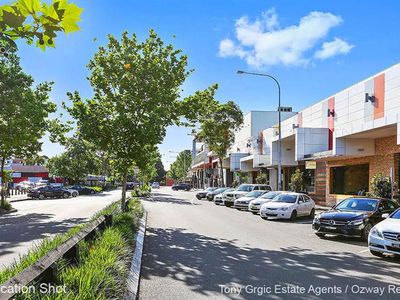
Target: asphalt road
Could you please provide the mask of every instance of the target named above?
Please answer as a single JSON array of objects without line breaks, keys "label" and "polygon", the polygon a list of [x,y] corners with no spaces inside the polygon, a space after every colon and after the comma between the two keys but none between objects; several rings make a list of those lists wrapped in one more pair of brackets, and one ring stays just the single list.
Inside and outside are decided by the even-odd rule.
[{"label": "asphalt road", "polygon": [[33,247],[35,243],[37,243],[44,238],[59,233],[65,232],[70,228],[78,224],[86,221],[94,214],[111,203],[120,199],[121,190],[110,191],[95,195],[84,195],[74,198],[63,199],[31,200],[12,203],[13,207],[17,208],[17,212],[5,215],[0,215],[0,269],[5,266],[9,266],[13,261]]},{"label": "asphalt road", "polygon": [[[304,218],[295,222],[285,221],[266,221],[250,213],[215,205],[205,200],[192,200],[195,192],[173,192],[167,187],[153,193],[153,197],[143,202],[148,213],[148,225],[145,243],[140,289],[140,299],[225,299],[229,298],[240,299],[264,298],[285,299],[398,299],[400,294],[400,260],[396,258],[377,258],[370,255],[364,242],[356,239],[333,237],[321,239],[314,235],[311,228],[311,220]],[[393,285],[397,285],[398,290],[394,290]]]}]

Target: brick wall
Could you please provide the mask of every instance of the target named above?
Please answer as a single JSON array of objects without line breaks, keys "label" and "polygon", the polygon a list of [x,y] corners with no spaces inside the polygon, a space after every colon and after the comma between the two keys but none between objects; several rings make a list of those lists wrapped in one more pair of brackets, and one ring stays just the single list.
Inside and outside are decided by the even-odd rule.
[{"label": "brick wall", "polygon": [[400,153],[400,145],[397,145],[397,136],[391,136],[389,137],[381,138],[375,140],[375,155],[366,157],[344,159],[327,161],[326,164],[326,197],[325,204],[329,205],[333,205],[338,202],[349,196],[347,195],[335,195],[329,193],[330,185],[330,168],[333,167],[350,165],[363,164],[369,163],[369,181],[375,174],[383,172],[386,176],[390,176],[390,171],[391,167],[394,167],[394,153]]}]

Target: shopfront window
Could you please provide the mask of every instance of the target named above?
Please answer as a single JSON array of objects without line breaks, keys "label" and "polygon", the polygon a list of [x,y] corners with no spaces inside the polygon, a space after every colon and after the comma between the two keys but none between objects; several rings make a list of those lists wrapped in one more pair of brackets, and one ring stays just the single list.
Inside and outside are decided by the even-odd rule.
[{"label": "shopfront window", "polygon": [[364,194],[368,192],[369,182],[369,164],[362,164],[360,165],[355,165],[335,167],[330,168],[330,194],[340,194],[353,195]]}]

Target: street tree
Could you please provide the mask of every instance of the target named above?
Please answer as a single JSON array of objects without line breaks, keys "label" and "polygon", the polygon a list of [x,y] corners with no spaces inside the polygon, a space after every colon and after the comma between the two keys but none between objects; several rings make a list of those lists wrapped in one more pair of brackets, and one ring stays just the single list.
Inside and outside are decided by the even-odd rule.
[{"label": "street tree", "polygon": [[227,103],[219,103],[217,102],[213,105],[209,107],[204,116],[201,117],[200,122],[200,129],[197,136],[198,139],[206,143],[210,151],[213,151],[218,158],[219,162],[220,177],[221,185],[224,186],[223,170],[222,165],[223,158],[226,156],[228,150],[234,143],[235,132],[239,129],[243,122],[243,114],[239,106],[232,101],[228,101]]},{"label": "street tree", "polygon": [[0,42],[2,42],[2,51],[5,55],[9,55],[5,46],[16,48],[14,40],[23,39],[29,44],[36,42],[36,46],[44,50],[47,47],[54,47],[56,38],[58,33],[62,32],[66,34],[79,30],[77,23],[83,10],[73,3],[69,3],[68,0],[53,0],[49,3],[39,0],[20,0],[0,6]]},{"label": "street tree", "polygon": [[[4,177],[4,170],[6,158],[19,157],[23,158],[34,156],[41,150],[42,142],[40,141],[46,132],[50,132],[50,139],[52,142],[61,141],[64,132],[69,129],[67,125],[62,125],[56,120],[50,120],[49,114],[56,112],[57,106],[49,100],[49,94],[51,90],[51,83],[45,82],[33,87],[34,82],[31,76],[24,73],[21,68],[19,63],[19,59],[15,54],[11,54],[9,58],[0,64],[0,172],[2,175],[2,182],[5,182]],[[5,205],[4,187],[1,192],[1,206]]]},{"label": "street tree", "polygon": [[152,29],[145,41],[140,42],[135,34],[129,36],[127,32],[123,33],[120,40],[110,35],[107,46],[102,46],[90,61],[88,67],[90,71],[89,80],[94,92],[94,98],[83,100],[77,92],[68,95],[73,105],[67,109],[77,122],[77,126],[85,138],[95,143],[98,148],[107,152],[114,162],[117,169],[122,176],[122,196],[121,207],[125,209],[126,189],[126,183],[129,169],[133,166],[143,168],[142,164],[146,162],[148,154],[152,152],[155,145],[161,143],[166,133],[167,126],[180,123],[180,118],[187,110],[184,101],[180,101],[181,86],[190,73],[187,69],[187,57],[171,45],[166,45]]},{"label": "street tree", "polygon": [[99,174],[101,170],[101,159],[97,152],[93,144],[77,136],[68,139],[65,146],[66,150],[61,154],[53,157],[48,160],[47,165],[50,174],[68,179],[74,183],[76,183],[84,179],[89,174]]},{"label": "street tree", "polygon": [[192,159],[190,150],[185,150],[180,152],[176,158],[176,160],[171,164],[169,174],[168,172],[169,177],[175,180],[183,180],[187,177],[187,173],[189,168],[191,165]]}]

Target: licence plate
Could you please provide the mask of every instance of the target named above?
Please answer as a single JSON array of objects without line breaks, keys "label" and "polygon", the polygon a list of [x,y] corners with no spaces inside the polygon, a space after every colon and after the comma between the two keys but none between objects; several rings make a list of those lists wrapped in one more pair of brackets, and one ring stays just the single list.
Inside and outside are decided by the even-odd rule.
[{"label": "licence plate", "polygon": [[399,248],[400,250],[400,243],[392,243],[392,247],[397,248]]},{"label": "licence plate", "polygon": [[336,230],[336,227],[328,226],[324,227],[329,230]]}]

